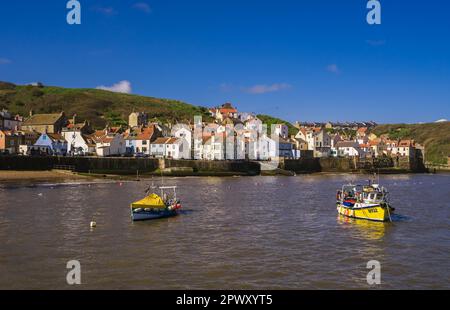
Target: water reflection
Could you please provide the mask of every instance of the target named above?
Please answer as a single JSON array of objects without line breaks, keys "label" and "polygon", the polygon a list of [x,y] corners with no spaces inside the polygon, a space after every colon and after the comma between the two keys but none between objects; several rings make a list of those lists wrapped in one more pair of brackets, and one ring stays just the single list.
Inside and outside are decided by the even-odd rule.
[{"label": "water reflection", "polygon": [[347,225],[347,228],[353,230],[352,234],[356,238],[362,238],[368,240],[378,240],[384,237],[387,227],[391,223],[378,222],[352,218],[347,217],[342,215],[338,215],[338,223],[343,225]]}]

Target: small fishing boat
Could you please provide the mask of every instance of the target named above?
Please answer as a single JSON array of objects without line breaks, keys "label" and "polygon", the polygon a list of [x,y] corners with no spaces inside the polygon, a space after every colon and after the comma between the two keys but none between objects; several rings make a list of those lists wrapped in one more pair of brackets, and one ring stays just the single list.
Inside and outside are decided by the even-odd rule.
[{"label": "small fishing boat", "polygon": [[371,184],[370,181],[368,186],[360,185],[351,185],[353,184],[344,185],[337,193],[336,200],[337,198],[337,209],[338,213],[344,216],[353,218],[384,222],[392,220],[391,215],[396,210],[390,206],[388,199],[388,192],[386,188],[379,186],[379,184]]},{"label": "small fishing boat", "polygon": [[141,221],[165,218],[170,217],[176,216],[181,208],[181,203],[176,194],[176,186],[168,186],[164,187],[159,187],[161,194],[159,195],[153,193],[142,199],[138,201],[131,204],[131,217],[133,221]]}]

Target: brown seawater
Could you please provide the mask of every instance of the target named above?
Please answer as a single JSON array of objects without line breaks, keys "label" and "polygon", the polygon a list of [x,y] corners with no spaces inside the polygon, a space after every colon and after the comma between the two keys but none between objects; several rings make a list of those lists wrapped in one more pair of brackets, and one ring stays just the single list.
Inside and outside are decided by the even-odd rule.
[{"label": "brown seawater", "polygon": [[[347,219],[337,215],[335,204],[335,191],[351,179],[350,175],[308,175],[293,177],[189,178],[164,179],[165,185],[176,185],[184,207],[181,216],[148,222],[131,223],[128,204],[143,197],[149,182],[74,184],[0,184],[0,289],[73,289],[66,282],[66,262],[75,259],[81,262],[82,289],[319,289],[372,288],[366,281],[368,260],[378,260],[381,264],[381,289],[450,289],[450,175],[407,175],[381,176],[381,183],[389,189],[392,203],[397,210],[393,223],[380,223]],[[368,176],[352,176],[356,181],[365,182]],[[89,224],[94,216],[98,227],[92,230]]]}]

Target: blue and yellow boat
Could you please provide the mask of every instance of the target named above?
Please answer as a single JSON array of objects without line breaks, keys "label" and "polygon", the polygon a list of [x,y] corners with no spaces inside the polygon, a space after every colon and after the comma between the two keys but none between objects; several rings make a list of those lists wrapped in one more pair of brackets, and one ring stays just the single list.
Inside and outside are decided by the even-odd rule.
[{"label": "blue and yellow boat", "polygon": [[[160,187],[161,195],[153,193],[142,199],[131,204],[131,217],[133,221],[142,221],[172,217],[178,215],[178,212],[181,208],[181,203],[179,199],[177,199],[175,185],[170,187]],[[173,189],[173,194],[166,192]]]}]

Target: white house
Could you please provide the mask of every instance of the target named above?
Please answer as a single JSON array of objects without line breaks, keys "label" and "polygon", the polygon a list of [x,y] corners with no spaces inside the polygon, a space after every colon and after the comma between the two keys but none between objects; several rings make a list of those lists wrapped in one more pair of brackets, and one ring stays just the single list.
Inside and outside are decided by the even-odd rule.
[{"label": "white house", "polygon": [[238,118],[241,122],[245,122],[251,119],[256,118],[255,114],[254,113],[242,112],[238,112]]},{"label": "white house", "polygon": [[202,158],[208,160],[224,160],[225,158],[225,149],[224,140],[222,137],[214,135],[210,135],[212,136],[207,136],[203,138]]},{"label": "white house", "polygon": [[258,132],[258,133],[262,133],[263,129],[263,124],[261,120],[255,117],[248,119],[245,123],[245,129],[246,129]]},{"label": "white house", "polygon": [[162,133],[155,124],[151,124],[147,127],[139,126],[126,131],[124,134],[124,137],[126,145],[126,152],[129,154],[142,154],[151,155],[151,144],[157,137],[162,135]]},{"label": "white house", "polygon": [[165,147],[166,145],[165,152],[165,156],[166,158],[175,159],[189,159],[184,157],[184,147],[183,140],[178,138],[171,138],[166,142]]},{"label": "white house", "polygon": [[353,141],[339,141],[336,145],[337,155],[341,157],[350,157],[361,156],[362,152],[360,148],[358,143]]},{"label": "white house", "polygon": [[314,137],[314,157],[327,157],[329,156],[331,152],[332,140],[330,136],[326,131],[322,129],[322,130],[315,132]]},{"label": "white house", "polygon": [[39,148],[43,150],[45,149],[48,151],[45,151],[51,155],[65,155],[67,154],[68,144],[67,142],[62,135],[55,133],[43,133],[39,138],[34,145],[34,146]]},{"label": "white house", "polygon": [[82,134],[79,130],[66,130],[62,132],[62,135],[67,142],[67,152],[71,154],[78,155],[83,155],[96,153],[96,145],[92,138],[87,135]]},{"label": "white house", "polygon": [[392,148],[392,155],[406,157],[414,157],[415,151],[414,140],[400,140],[397,145]]},{"label": "white house", "polygon": [[136,146],[135,152],[138,153],[142,153],[148,155],[152,154],[151,153],[151,143],[156,137],[156,133],[155,126],[151,125],[149,127],[137,129],[137,134],[135,142],[135,148]]},{"label": "white house", "polygon": [[150,155],[159,158],[183,159],[184,159],[183,147],[184,147],[182,139],[171,137],[162,137],[157,139],[150,145]]},{"label": "white house", "polygon": [[258,159],[261,160],[265,161],[274,159],[274,158],[278,157],[278,150],[276,141],[275,141],[267,136],[268,135],[262,135],[258,140]]},{"label": "white house", "polygon": [[97,131],[97,132],[89,136],[96,145],[96,150],[97,156],[105,157],[110,156],[118,156],[126,153],[126,144],[124,138],[121,134],[112,134],[105,131]]},{"label": "white house", "polygon": [[187,159],[191,159],[192,157],[192,149],[194,140],[193,139],[193,135],[191,127],[187,125],[183,124],[176,124],[176,125],[172,127],[172,136],[179,139],[183,141],[183,157]]},{"label": "white house", "polygon": [[307,144],[307,149],[313,151],[315,147],[314,133],[312,130],[302,127],[299,131],[295,137],[296,139],[300,139],[306,142]]},{"label": "white house", "polygon": [[180,156],[185,159],[191,159],[193,156],[193,135],[192,131],[190,127],[184,124],[176,124],[172,129],[172,135],[177,138],[180,139],[183,145],[183,151],[181,155]]},{"label": "white house", "polygon": [[284,139],[287,139],[289,135],[289,130],[287,125],[283,124],[277,124],[273,126],[275,126],[274,132],[277,136],[278,135]]}]

